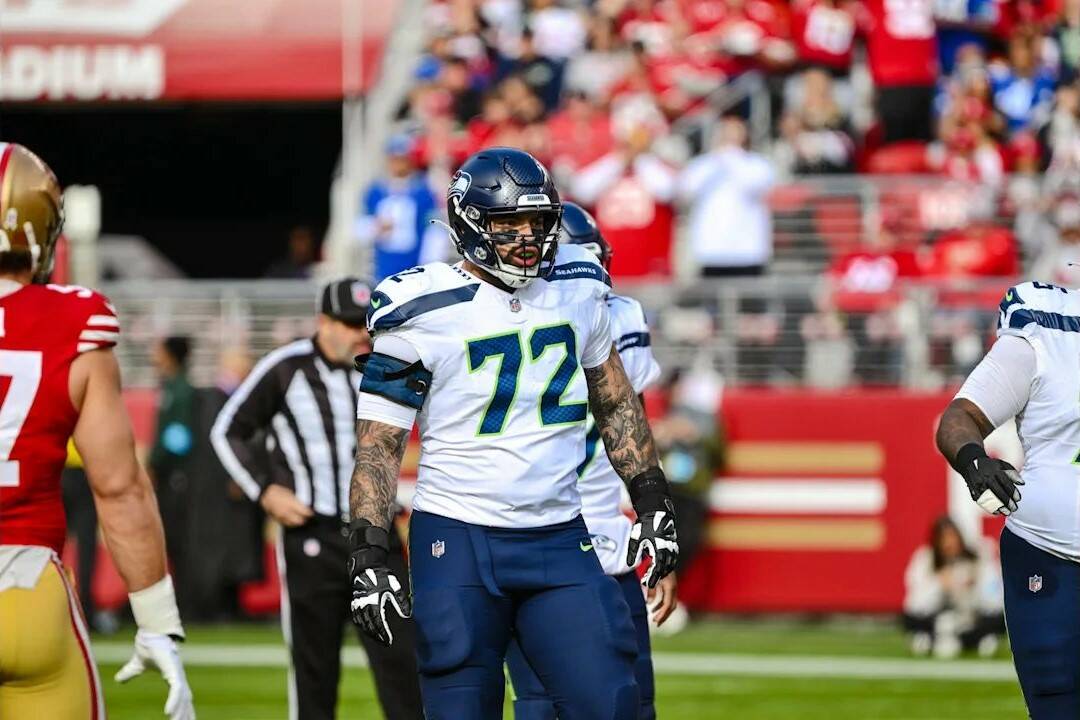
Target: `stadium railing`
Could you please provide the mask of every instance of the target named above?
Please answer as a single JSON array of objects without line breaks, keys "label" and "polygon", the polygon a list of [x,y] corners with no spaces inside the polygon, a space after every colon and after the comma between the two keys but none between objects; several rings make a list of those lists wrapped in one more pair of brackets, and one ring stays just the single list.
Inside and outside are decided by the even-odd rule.
[{"label": "stadium railing", "polygon": [[[731,384],[835,388],[856,385],[879,385],[929,389],[956,383],[976,363],[991,338],[996,319],[996,302],[1013,277],[903,281],[854,309],[836,301],[836,289],[824,272],[834,260],[863,246],[881,226],[902,243],[927,255],[941,239],[978,225],[1011,230],[1014,220],[1002,190],[927,176],[830,176],[800,178],[777,188],[772,197],[775,253],[769,276],[708,281],[691,278],[623,285],[621,290],[642,300],[651,318],[654,350],[665,369],[685,368],[699,362],[712,366]],[[148,281],[107,283],[103,288],[117,306],[124,328],[119,353],[127,386],[147,388],[156,384],[149,357],[154,340],[170,334],[187,334],[195,341],[190,373],[195,384],[212,385],[220,376],[223,355],[241,351],[256,359],[278,345],[314,333],[315,282],[262,280],[258,281]]]}]

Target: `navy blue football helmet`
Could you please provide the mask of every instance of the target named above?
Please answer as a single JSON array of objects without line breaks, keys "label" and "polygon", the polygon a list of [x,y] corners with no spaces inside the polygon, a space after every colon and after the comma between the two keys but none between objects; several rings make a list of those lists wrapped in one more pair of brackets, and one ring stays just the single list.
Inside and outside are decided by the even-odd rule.
[{"label": "navy blue football helmet", "polygon": [[605,270],[609,269],[612,252],[611,246],[602,235],[593,216],[580,206],[570,201],[563,203],[563,213],[561,221],[561,242],[568,244],[579,245],[588,250],[597,256]]},{"label": "navy blue football helmet", "polygon": [[[511,148],[497,147],[479,151],[468,158],[452,178],[447,195],[447,210],[451,235],[457,249],[462,255],[512,288],[520,288],[539,277],[545,277],[553,267],[557,248],[562,210],[558,193],[547,169],[527,152]],[[531,228],[526,234],[520,231],[526,224]]]}]

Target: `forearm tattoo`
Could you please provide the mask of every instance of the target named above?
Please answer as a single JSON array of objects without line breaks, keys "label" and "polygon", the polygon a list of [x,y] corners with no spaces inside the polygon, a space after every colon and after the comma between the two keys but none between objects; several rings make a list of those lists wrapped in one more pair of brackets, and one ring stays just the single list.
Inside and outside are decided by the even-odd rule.
[{"label": "forearm tattoo", "polygon": [[652,435],[641,403],[626,375],[618,354],[613,348],[608,360],[600,366],[584,370],[589,392],[589,405],[601,434],[608,457],[619,476],[627,482],[645,470],[658,465],[658,459]]},{"label": "forearm tattoo", "polygon": [[972,442],[981,442],[993,429],[992,425],[975,405],[966,399],[958,399],[949,404],[942,416],[936,436],[937,446],[945,458],[952,464],[959,449]]},{"label": "forearm tattoo", "polygon": [[374,525],[389,529],[391,523],[399,473],[409,434],[407,430],[376,421],[358,420],[357,425],[357,448],[350,488],[350,510],[352,519],[364,518]]}]

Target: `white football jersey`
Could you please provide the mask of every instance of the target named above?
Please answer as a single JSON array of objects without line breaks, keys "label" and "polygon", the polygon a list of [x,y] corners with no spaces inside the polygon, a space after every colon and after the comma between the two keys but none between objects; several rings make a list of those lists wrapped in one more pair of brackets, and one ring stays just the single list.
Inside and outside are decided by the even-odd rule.
[{"label": "white football jersey", "polygon": [[998,334],[1020,336],[1030,343],[1036,353],[1036,372],[1025,408],[1015,419],[1026,459],[1021,471],[1025,484],[1020,488],[1022,495],[1017,511],[1007,518],[1006,525],[1012,532],[1040,549],[1076,561],[1080,561],[1080,292],[1035,282],[1022,284],[1010,289],[1001,302]]},{"label": "white football jersey", "polygon": [[608,310],[604,300],[611,282],[592,254],[576,246],[560,246],[550,275],[510,294],[466,272],[460,266],[434,262],[385,279],[372,295],[368,324],[374,336],[391,335],[409,342],[433,377],[429,393],[417,417],[421,448],[413,509],[483,526],[523,528],[563,523],[580,514],[581,502],[577,487],[577,469],[584,456],[588,393],[582,368],[597,367],[607,360],[612,344]]},{"label": "white football jersey", "polygon": [[[610,575],[619,575],[630,570],[626,563],[627,548],[632,524],[621,508],[628,495],[625,485],[610,463],[594,419],[590,413],[586,444],[585,457],[578,469],[578,486],[582,502],[582,513],[593,539],[594,548],[606,573]],[[649,331],[640,302],[630,298],[612,294],[606,299],[610,315],[611,335],[634,391],[640,394],[660,376],[660,368],[651,351]]]}]

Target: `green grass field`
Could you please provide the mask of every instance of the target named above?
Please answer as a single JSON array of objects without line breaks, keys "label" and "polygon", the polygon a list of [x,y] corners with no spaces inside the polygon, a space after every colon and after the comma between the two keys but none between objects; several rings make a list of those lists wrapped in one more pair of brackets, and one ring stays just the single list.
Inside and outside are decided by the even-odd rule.
[{"label": "green grass field", "polygon": [[[784,621],[745,621],[728,619],[697,622],[675,638],[656,638],[658,715],[665,720],[679,719],[706,720],[714,718],[827,720],[952,720],[1022,718],[1026,716],[1018,687],[1008,676],[1008,653],[1003,649],[996,660],[966,659],[959,661],[908,660],[905,639],[896,629],[880,623],[854,620],[823,623]],[[280,636],[275,626],[192,627],[184,650],[200,720],[284,720],[287,716],[284,668],[280,666]],[[115,637],[96,639],[103,677],[104,690],[111,720],[141,720],[158,716],[165,697],[163,681],[152,675],[122,686],[111,680],[132,633],[126,631]],[[359,666],[346,669],[341,688],[340,718],[380,718],[370,674]],[[709,669],[714,661],[724,669],[714,672]]]}]

